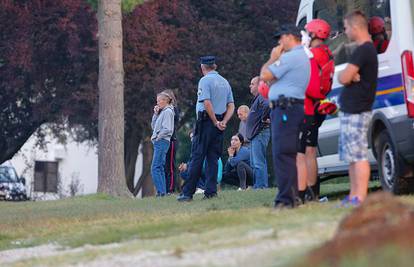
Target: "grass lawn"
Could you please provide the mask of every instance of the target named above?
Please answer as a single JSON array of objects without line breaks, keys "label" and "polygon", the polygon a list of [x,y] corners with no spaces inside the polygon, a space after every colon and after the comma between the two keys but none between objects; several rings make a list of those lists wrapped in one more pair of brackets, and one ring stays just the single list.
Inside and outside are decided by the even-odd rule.
[{"label": "grass lawn", "polygon": [[[141,199],[117,199],[102,195],[92,195],[57,201],[27,202],[18,203],[0,202],[1,219],[0,224],[0,265],[5,264],[12,266],[52,266],[82,263],[86,266],[115,266],[127,266],[135,262],[143,266],[283,266],[293,262],[312,248],[332,237],[338,222],[350,210],[335,207],[338,203],[335,199],[346,192],[348,184],[323,184],[322,195],[328,195],[330,202],[309,204],[294,210],[275,212],[271,208],[276,189],[256,191],[222,191],[217,199],[203,201],[198,194],[191,203],[178,203],[173,196],[160,199],[153,198]],[[37,247],[41,245],[52,246],[55,252],[23,256],[13,261],[1,260],[14,254],[17,248]],[[373,187],[377,187],[378,183],[373,183]]]}]

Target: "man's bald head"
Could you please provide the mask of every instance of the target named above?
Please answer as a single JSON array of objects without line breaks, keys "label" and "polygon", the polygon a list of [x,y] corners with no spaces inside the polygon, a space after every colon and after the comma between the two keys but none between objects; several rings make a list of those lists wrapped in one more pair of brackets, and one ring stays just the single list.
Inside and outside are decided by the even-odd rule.
[{"label": "man's bald head", "polygon": [[250,85],[249,88],[250,86],[250,91],[252,95],[256,96],[258,93],[258,85],[259,87],[260,78],[259,76],[255,76],[255,77],[251,79]]},{"label": "man's bald head", "polygon": [[238,108],[237,113],[237,114],[240,120],[242,121],[246,121],[250,110],[248,106],[246,105],[242,105]]}]

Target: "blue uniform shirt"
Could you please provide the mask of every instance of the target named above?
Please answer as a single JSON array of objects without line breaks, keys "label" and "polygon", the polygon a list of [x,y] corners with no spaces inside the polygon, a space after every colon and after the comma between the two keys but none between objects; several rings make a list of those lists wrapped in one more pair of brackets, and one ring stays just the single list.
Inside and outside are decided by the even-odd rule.
[{"label": "blue uniform shirt", "polygon": [[273,101],[278,99],[280,95],[284,95],[286,97],[301,99],[305,99],[305,93],[310,77],[310,59],[304,50],[303,46],[299,45],[291,49],[290,51],[283,53],[279,59],[268,67],[271,72],[277,79],[277,81],[271,85],[269,95],[269,100]]},{"label": "blue uniform shirt", "polygon": [[234,101],[231,87],[227,80],[220,75],[217,71],[210,71],[209,73],[200,79],[198,86],[198,96],[196,108],[197,113],[205,110],[203,100],[211,100],[213,108],[215,114],[222,114],[226,112],[228,102],[229,103],[233,103]]}]

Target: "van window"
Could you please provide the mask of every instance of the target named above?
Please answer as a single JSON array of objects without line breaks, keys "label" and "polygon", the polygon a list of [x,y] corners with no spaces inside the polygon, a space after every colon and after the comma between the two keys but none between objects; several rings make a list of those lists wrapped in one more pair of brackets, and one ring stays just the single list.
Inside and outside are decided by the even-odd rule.
[{"label": "van window", "polygon": [[344,28],[343,19],[345,15],[355,10],[361,10],[367,15],[368,19],[375,17],[379,17],[384,21],[385,27],[385,31],[377,34],[372,34],[374,42],[377,48],[378,53],[384,53],[388,45],[391,35],[390,0],[315,0],[313,8],[313,17],[326,20],[331,26],[332,30],[330,39],[326,41],[334,55],[335,63],[337,65],[347,62],[355,46],[346,36],[343,29]]}]

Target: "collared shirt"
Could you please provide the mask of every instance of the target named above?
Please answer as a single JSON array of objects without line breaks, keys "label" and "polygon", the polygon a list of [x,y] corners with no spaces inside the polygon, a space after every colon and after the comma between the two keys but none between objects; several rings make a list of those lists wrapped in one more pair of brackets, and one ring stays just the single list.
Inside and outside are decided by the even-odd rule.
[{"label": "collared shirt", "polygon": [[200,79],[198,86],[198,95],[196,107],[196,112],[205,111],[204,100],[211,100],[213,108],[215,114],[222,114],[226,112],[228,103],[233,103],[234,101],[231,87],[227,80],[220,75],[217,71],[210,71],[209,73]]},{"label": "collared shirt", "polygon": [[310,77],[310,61],[308,56],[304,50],[303,46],[299,45],[282,54],[279,59],[268,67],[271,72],[276,79],[276,82],[271,85],[269,95],[269,100],[273,101],[278,99],[280,95],[284,95],[286,97],[301,99],[305,99],[305,93]]},{"label": "collared shirt", "polygon": [[246,138],[250,140],[251,140],[258,134],[262,131],[265,126],[265,122],[269,117],[270,111],[269,104],[268,100],[263,97],[262,95],[258,94],[256,95],[254,99],[252,105],[251,105],[249,114],[247,120]]}]

